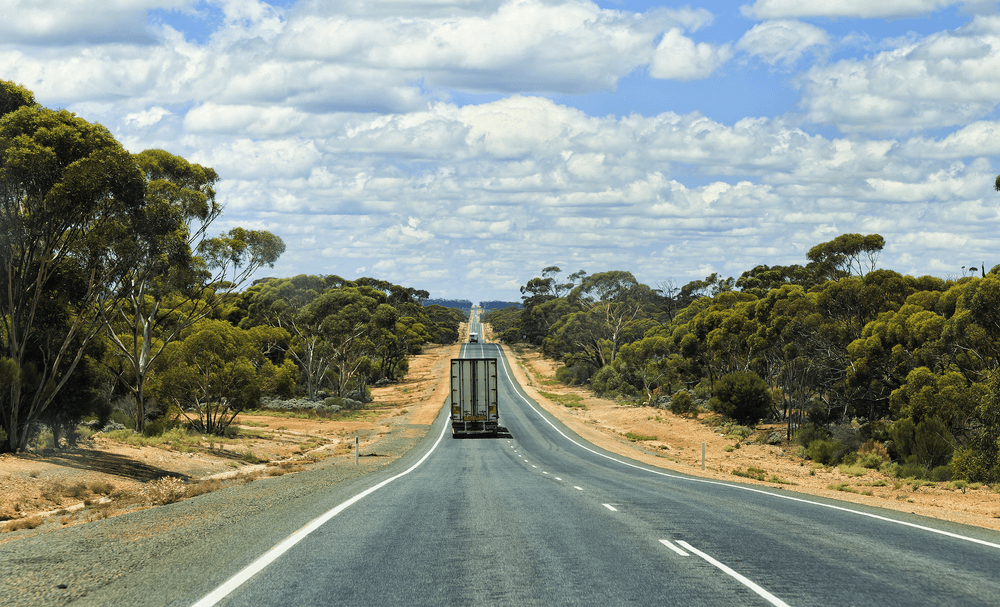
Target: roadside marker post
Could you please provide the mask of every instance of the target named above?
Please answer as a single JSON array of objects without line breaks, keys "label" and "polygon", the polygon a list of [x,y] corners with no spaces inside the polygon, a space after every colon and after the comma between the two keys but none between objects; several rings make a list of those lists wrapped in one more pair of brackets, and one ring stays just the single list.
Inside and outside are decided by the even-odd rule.
[{"label": "roadside marker post", "polygon": [[357,435],[355,438],[355,465],[359,465],[359,438]]},{"label": "roadside marker post", "polygon": [[703,441],[702,450],[702,459],[701,466],[702,470],[705,470],[705,463],[706,449],[706,445]]}]

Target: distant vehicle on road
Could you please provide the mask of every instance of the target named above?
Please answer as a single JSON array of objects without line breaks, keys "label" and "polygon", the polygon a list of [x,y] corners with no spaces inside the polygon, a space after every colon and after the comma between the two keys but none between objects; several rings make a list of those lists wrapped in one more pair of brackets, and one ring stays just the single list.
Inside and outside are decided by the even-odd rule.
[{"label": "distant vehicle on road", "polygon": [[479,339],[478,333],[473,332],[469,334],[469,343],[478,343]]},{"label": "distant vehicle on road", "polygon": [[500,429],[499,424],[497,380],[497,358],[462,358],[451,359],[450,400],[453,437],[475,434],[497,436]]}]

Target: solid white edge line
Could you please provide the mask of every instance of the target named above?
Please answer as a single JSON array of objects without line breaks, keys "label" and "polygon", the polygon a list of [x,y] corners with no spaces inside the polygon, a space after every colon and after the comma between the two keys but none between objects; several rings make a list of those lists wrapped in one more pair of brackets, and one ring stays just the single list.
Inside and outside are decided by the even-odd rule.
[{"label": "solid white edge line", "polygon": [[787,604],[768,592],[758,585],[707,554],[696,549],[686,542],[681,540],[676,540],[677,544],[682,546],[694,554],[700,557],[742,583],[756,593],[777,607],[789,607]]},{"label": "solid white edge line", "polygon": [[690,555],[673,544],[668,540],[662,538],[659,542],[681,556],[686,557]]},{"label": "solid white edge line", "polygon": [[[934,528],[864,512],[830,504],[826,504],[805,499],[756,489],[752,487],[705,479],[681,476],[651,469],[614,458],[589,448],[581,444],[569,437],[559,429],[530,403],[525,397],[518,393],[519,397],[549,425],[568,441],[589,452],[622,465],[665,477],[683,481],[715,485],[766,495],[776,498],[812,505],[870,518],[916,529],[993,548],[1000,549],[1000,544],[995,543]],[[508,362],[503,367],[509,381],[515,385],[507,369]],[[506,363],[506,356],[502,358]]]},{"label": "solid white edge line", "polygon": [[379,483],[343,502],[315,519],[274,547],[195,604],[191,607],[209,607],[226,597],[314,531],[347,508],[365,497],[411,472],[423,463],[436,449],[450,426],[445,423],[441,434],[429,450],[412,466],[403,472]]},{"label": "solid white edge line", "polygon": [[602,504],[604,507],[613,512],[617,512],[617,509],[610,504],[604,503],[606,504]]}]

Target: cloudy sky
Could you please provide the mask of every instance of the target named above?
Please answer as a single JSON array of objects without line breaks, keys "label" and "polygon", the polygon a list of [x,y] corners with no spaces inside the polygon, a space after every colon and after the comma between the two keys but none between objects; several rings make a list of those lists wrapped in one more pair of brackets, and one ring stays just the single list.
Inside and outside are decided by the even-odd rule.
[{"label": "cloudy sky", "polygon": [[962,266],[1000,263],[1000,193],[993,191],[1000,151],[1000,12],[995,1],[909,0],[704,0],[679,5],[648,0],[208,0],[0,0],[0,78],[27,85],[47,107],[64,108],[108,127],[131,152],[158,147],[218,170],[226,211],[215,227],[268,229],[285,239],[288,251],[267,275],[336,274],[346,278],[373,276],[449,298],[519,300],[518,287],[550,264],[574,271],[629,270],[645,283],[686,282],[715,272],[732,277],[759,264],[804,263],[807,249],[845,232],[880,233],[887,241],[880,265],[907,274],[958,277]]}]

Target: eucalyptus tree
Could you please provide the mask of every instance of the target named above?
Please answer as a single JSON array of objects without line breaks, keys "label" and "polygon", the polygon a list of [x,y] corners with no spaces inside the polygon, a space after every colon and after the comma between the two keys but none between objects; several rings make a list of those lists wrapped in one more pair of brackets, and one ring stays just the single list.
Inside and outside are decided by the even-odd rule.
[{"label": "eucalyptus tree", "polygon": [[170,403],[197,431],[214,434],[222,434],[240,412],[257,405],[263,392],[288,393],[294,383],[295,364],[275,365],[263,355],[269,341],[275,340],[275,331],[284,331],[270,327],[255,327],[245,331],[225,321],[203,319],[186,331],[184,337],[170,343],[156,362],[157,372],[151,382],[150,391],[161,400]]},{"label": "eucalyptus tree", "polygon": [[145,223],[157,227],[157,231],[120,242],[118,246],[137,262],[115,282],[107,284],[107,290],[122,294],[103,308],[109,337],[130,370],[130,377],[125,382],[134,397],[136,405],[135,430],[142,431],[146,416],[145,387],[155,361],[184,330],[210,315],[264,265],[272,267],[286,247],[280,238],[268,232],[235,228],[214,238],[207,237],[207,231],[224,209],[216,200],[214,186],[219,178],[213,169],[196,164],[162,150],[153,149],[138,153],[135,158],[146,180],[146,202],[141,219]]},{"label": "eucalyptus tree", "polygon": [[145,221],[145,180],[136,161],[103,126],[90,123],[67,111],[53,111],[34,103],[30,92],[7,81],[0,83],[0,229],[0,345],[0,423],[7,435],[7,450],[19,451],[26,446],[32,422],[58,402],[58,397],[82,359],[88,345],[101,329],[99,310],[115,304],[122,294],[105,286],[119,282],[136,261],[131,250],[114,245],[137,237],[154,237],[163,233],[161,226]]}]

